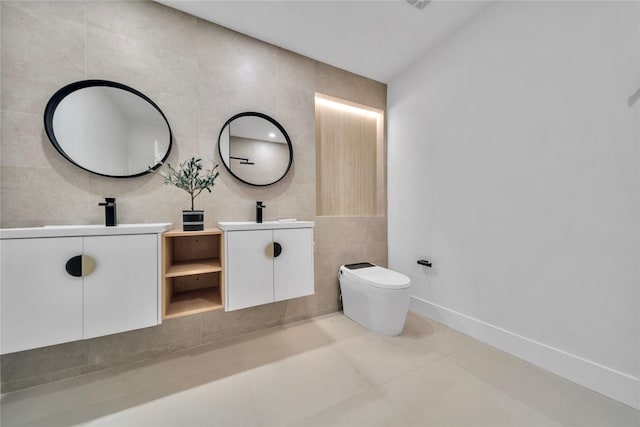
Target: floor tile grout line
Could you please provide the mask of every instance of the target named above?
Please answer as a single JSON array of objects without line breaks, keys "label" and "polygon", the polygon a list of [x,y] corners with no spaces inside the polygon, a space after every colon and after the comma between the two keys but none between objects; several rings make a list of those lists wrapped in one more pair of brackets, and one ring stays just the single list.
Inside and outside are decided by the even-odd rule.
[{"label": "floor tile grout line", "polygon": [[[339,312],[331,312],[317,316],[319,317],[304,318],[285,325],[278,325],[258,332],[263,332],[271,329],[275,330],[280,329],[280,332],[285,333],[294,329],[297,327],[314,323],[316,320],[329,318],[338,315]],[[260,426],[270,426],[261,419],[257,406],[255,396],[255,392],[251,384],[248,372],[255,368],[248,366],[242,359],[243,373],[247,379],[256,418]],[[337,357],[349,367],[354,370],[358,377],[364,381],[369,388],[367,391],[373,391],[373,387],[364,376],[343,357],[334,346],[337,341],[333,341],[327,345],[323,345],[322,348],[329,349],[335,353]],[[300,419],[292,421],[289,425],[293,425],[302,421],[307,418],[314,416],[326,410],[364,393],[362,392],[348,397],[327,407],[306,416]],[[235,344],[240,344],[251,340],[242,340]],[[261,337],[269,335],[267,334]]]},{"label": "floor tile grout line", "polygon": [[[85,410],[87,408],[98,406],[117,399],[121,399],[127,396],[126,392],[121,394],[113,395],[106,398],[97,400],[88,405],[81,406],[52,414],[51,413],[45,414],[34,419],[26,421],[19,421],[16,423],[10,425],[15,426],[48,425],[56,420],[74,413]],[[100,416],[93,419],[101,418]],[[39,423],[46,422],[43,424]]]},{"label": "floor tile grout line", "polygon": [[245,364],[244,360],[242,360],[241,363],[243,367],[242,373],[245,381],[246,381],[249,392],[250,397],[253,410],[255,417],[258,426],[268,426],[262,420],[258,411],[254,394],[255,394],[248,374],[247,373],[247,367]]},{"label": "floor tile grout line", "polygon": [[375,391],[375,388],[364,375],[351,364],[334,346],[335,342],[325,347],[331,350],[337,355],[339,359],[343,362],[355,372],[359,378],[363,380],[369,388],[367,390],[357,393],[331,405],[306,416],[304,418],[291,422],[289,426],[295,425],[295,424],[305,420],[306,419],[317,415],[325,411],[335,407],[349,400],[357,397],[363,394],[368,392]]},{"label": "floor tile grout line", "polygon": [[[367,380],[346,361],[342,357],[331,344],[326,346],[322,346],[321,348],[328,351],[332,351],[340,361],[355,372],[358,379],[366,383],[367,387],[365,391],[359,392],[352,394],[337,402],[306,415],[302,418],[296,419],[285,425],[289,426],[294,425],[310,417],[312,417],[335,406],[343,403],[364,393],[373,391],[373,387],[369,384]],[[256,409],[257,417],[259,421],[260,425],[269,426],[274,425],[266,423],[261,419],[257,410],[257,405],[255,404],[254,391],[252,386],[250,389],[252,396],[252,400]],[[284,359],[280,359],[276,363],[289,358],[289,356]],[[251,386],[251,382],[249,379],[249,384]],[[299,354],[293,355],[298,357]]]},{"label": "floor tile grout line", "polygon": [[465,367],[461,365],[451,358],[447,360],[465,371],[489,386],[494,389],[500,392],[523,405],[532,411],[562,426],[569,427],[574,427],[570,424],[566,424],[562,422],[551,416],[539,411],[538,409],[532,407],[528,404],[517,397],[507,390],[482,377]]},{"label": "floor tile grout line", "polygon": [[[53,421],[63,418],[80,411],[85,411],[87,408],[96,407],[103,405],[111,401],[117,401],[118,399],[129,398],[146,393],[152,393],[157,392],[158,387],[165,388],[178,385],[188,380],[199,378],[204,374],[212,371],[223,365],[218,365],[213,368],[204,370],[166,382],[161,385],[148,386],[138,389],[132,393],[127,391],[116,395],[109,396],[108,398],[96,400],[90,404],[51,414],[45,415],[45,418],[40,418],[26,422],[22,422],[16,425],[32,425],[46,420]],[[206,385],[224,378],[229,378],[236,375],[245,376],[245,370],[213,380],[204,382],[202,384],[192,385],[187,388],[174,391],[167,393],[162,393],[162,395],[143,403],[148,403],[158,399],[169,397],[202,386]],[[121,408],[117,412],[101,415],[91,419],[82,421],[79,425],[83,425],[87,422],[122,412],[135,407],[140,406],[140,404]],[[251,395],[252,401],[256,415],[256,419],[259,419],[256,411],[252,393]],[[246,377],[247,385],[250,386]]]},{"label": "floor tile grout line", "polygon": [[[504,351],[487,343],[486,343],[480,341],[473,346],[478,347],[486,346],[492,350],[503,354],[506,356],[515,360],[519,363],[526,365],[527,367],[536,371],[535,375],[537,376],[543,374],[548,376],[568,387],[576,388],[596,397],[598,399],[605,399],[612,402],[627,407],[622,403],[618,402],[576,383],[569,380],[534,364]],[[529,407],[532,407],[508,391],[492,381],[488,378],[482,378],[479,374],[475,373],[468,368],[452,359],[450,361],[470,373],[488,383]],[[450,355],[461,353],[460,351]],[[565,425],[559,421],[556,422]],[[472,347],[466,347],[469,349]],[[540,413],[542,412],[535,410]],[[635,408],[630,409],[635,410]]]},{"label": "floor tile grout line", "polygon": [[[171,363],[177,361],[180,367],[190,363],[191,356],[198,357],[197,367],[193,369],[193,373],[184,377],[179,373],[174,380],[166,382],[163,386],[158,387],[158,393],[152,393],[156,387],[146,382],[137,404],[128,405],[127,396],[118,394],[102,400],[97,400],[89,406],[81,406],[70,411],[63,411],[50,418],[40,418],[36,420],[20,423],[20,425],[58,425],[81,424],[120,413],[154,400],[151,396],[170,397],[203,385],[211,384],[220,379],[242,376],[238,383],[243,385],[244,391],[236,399],[242,398],[248,411],[249,405],[248,398],[250,398],[255,417],[256,425],[265,426],[272,425],[260,419],[256,397],[262,396],[255,392],[256,388],[252,387],[250,373],[252,369],[244,357],[238,360],[243,354],[242,348],[233,348],[233,344],[221,346],[217,345],[205,352],[197,352],[189,354],[190,349],[185,349],[186,358],[179,360],[173,360],[170,356],[166,361]],[[399,417],[397,425],[403,420],[405,424],[411,425],[412,421],[404,417],[410,417],[410,412],[400,412],[403,407],[399,401],[393,400],[390,394],[388,400],[383,393],[387,384],[404,377],[414,375],[417,370],[429,367],[436,362],[444,363],[451,362],[449,366],[471,375],[471,382],[479,381],[482,386],[487,387],[487,392],[495,391],[510,400],[505,401],[505,405],[522,406],[523,417],[527,418],[527,412],[531,411],[529,416],[536,414],[541,417],[540,424],[549,423],[560,426],[571,426],[575,425],[570,418],[560,422],[555,415],[547,415],[546,406],[540,406],[541,410],[536,409],[517,397],[492,380],[500,378],[491,371],[477,369],[478,373],[472,371],[473,365],[468,368],[463,365],[465,361],[464,356],[459,356],[465,352],[472,356],[486,344],[476,340],[461,341],[454,336],[449,336],[451,346],[444,344],[445,348],[450,347],[456,350],[442,354],[432,350],[432,346],[410,346],[411,351],[427,355],[431,353],[440,357],[422,363],[410,371],[397,376],[378,385],[374,385],[354,364],[360,359],[355,358],[353,363],[345,357],[350,353],[341,351],[340,344],[361,337],[379,336],[378,335],[364,330],[356,330],[346,329],[339,322],[334,324],[342,334],[336,335],[327,330],[326,334],[331,337],[330,341],[312,349],[327,349],[337,356],[335,362],[342,363],[356,373],[361,382],[358,388],[362,387],[363,391],[356,391],[350,396],[319,410],[313,410],[313,414],[305,414],[303,418],[292,422],[291,424],[299,423],[326,411],[330,415],[340,414],[335,410],[336,406],[370,393],[384,400],[385,404]],[[111,387],[115,384],[122,385],[122,379],[128,379],[129,384],[138,384],[139,376],[130,377],[126,374],[130,371],[126,370],[120,373],[125,375],[125,377],[116,376],[103,378],[107,381],[103,386]],[[506,353],[510,357],[523,362],[535,369],[532,374],[549,373],[545,370]],[[196,379],[200,377],[205,373],[220,368],[220,375],[208,375],[201,384]],[[398,347],[403,342],[391,340],[381,340],[380,345]],[[421,334],[403,337],[404,341],[420,341],[424,335]],[[301,333],[296,327],[292,327],[290,332],[297,336]],[[156,371],[166,369],[163,365],[157,366],[150,366]],[[229,353],[218,353],[218,350],[230,348]],[[441,366],[429,368],[433,372],[437,371]],[[500,373],[509,374],[510,369],[501,370]],[[144,361],[140,361],[140,368],[145,368]],[[436,348],[440,345],[440,340],[435,340]],[[185,381],[181,386],[170,386]],[[560,387],[557,392],[563,392],[564,388]],[[118,387],[116,391],[129,388]],[[497,358],[489,354],[490,360]],[[564,382],[584,388],[568,381]],[[461,342],[464,344],[461,348],[457,348]],[[336,316],[335,312],[326,316]],[[114,400],[112,405],[105,403]],[[488,348],[495,349],[494,347],[487,345]],[[162,390],[168,388],[168,393]],[[394,407],[393,401],[399,408]],[[361,351],[356,354],[365,354]],[[500,349],[495,350],[504,353]],[[332,332],[336,331],[335,326]],[[89,408],[94,407],[93,411]],[[138,372],[139,368],[134,371]]]},{"label": "floor tile grout line", "polygon": [[[59,384],[63,383],[67,381],[71,381],[77,378],[85,378],[85,376],[94,372],[90,371],[79,374],[73,377],[69,378],[64,378],[46,383],[29,386],[6,392],[1,393],[2,398],[6,398],[9,396],[13,396],[22,392],[31,392],[41,387],[45,388],[43,387],[50,385]],[[3,387],[5,385],[14,383],[19,381],[32,379],[44,375],[54,375],[58,373],[64,372],[75,368],[62,368],[37,375],[29,377],[27,377],[17,381],[2,383]],[[80,371],[85,368],[89,368],[92,366],[90,362],[88,362],[81,365],[76,366]]]},{"label": "floor tile grout line", "polygon": [[[334,347],[337,354],[358,372],[373,389],[387,404],[407,425],[411,424],[409,420],[393,406],[392,402],[382,394],[381,389],[384,385],[399,378],[409,375],[420,369],[424,368],[435,362],[441,361],[457,353],[465,350],[473,346],[478,345],[478,342],[473,342],[461,348],[446,355],[438,354],[440,356],[423,364],[421,364],[413,369],[381,383],[377,384],[372,383],[367,377],[354,363],[344,356],[343,352],[338,348],[336,341],[330,345]],[[366,332],[364,336],[376,336],[376,334],[371,332]],[[359,335],[347,339],[349,340],[362,337],[363,335]]]},{"label": "floor tile grout line", "polygon": [[422,369],[432,364],[446,359],[446,357],[438,353],[440,357],[430,360],[423,364],[401,374],[393,378],[387,380],[375,386],[377,388],[387,385],[387,384],[396,380],[407,376],[414,373],[418,370]]},{"label": "floor tile grout line", "polygon": [[[362,377],[365,382],[373,389],[375,388],[375,384],[372,383],[367,377],[364,372],[363,372],[351,361],[347,358],[337,346],[338,342],[334,342],[330,344],[330,345],[338,356],[349,366],[361,377]],[[359,335],[356,337],[351,337],[347,339],[349,340],[363,336]],[[371,332],[366,332],[365,335],[371,335]]]},{"label": "floor tile grout line", "polygon": [[[337,341],[330,345],[336,347],[336,352],[350,365],[360,374],[361,374],[372,387],[376,388],[413,372],[427,366],[432,363],[445,359],[480,343],[480,342],[470,337],[474,342],[473,342],[445,355],[436,352],[440,357],[428,361],[414,368],[395,377],[378,384],[375,384],[370,381],[363,372],[348,359],[344,356],[342,351],[336,346]],[[348,340],[365,336],[371,336],[375,337],[379,335],[367,330],[365,334],[354,337],[350,337]]]},{"label": "floor tile grout line", "polygon": [[[202,343],[198,345],[158,355],[145,357],[141,359],[132,361],[122,365],[113,366],[97,370],[93,370],[71,377],[19,389],[1,394],[4,396],[32,391],[50,386],[59,385],[66,382],[73,382],[81,379],[90,380],[90,376],[99,376],[103,374],[113,374],[120,370],[123,372],[133,369],[138,369],[139,367],[153,361],[164,361],[180,357],[191,351],[203,350],[207,346],[211,346],[210,351],[215,351],[245,342],[254,339],[253,334],[259,335],[263,334],[267,335],[280,328],[284,331],[288,327],[300,325],[304,324],[314,318],[308,318],[295,321],[290,324],[284,325],[275,325],[267,328],[249,332],[241,335],[224,339],[220,341]],[[89,367],[93,366],[90,362],[79,367]],[[319,317],[329,317],[332,313],[328,313]],[[63,370],[50,371],[50,373],[55,373]],[[202,317],[200,323],[202,328]]]},{"label": "floor tile grout line", "polygon": [[[93,401],[89,404],[55,413],[53,414],[49,413],[42,417],[30,421],[17,423],[17,425],[31,425],[48,419],[55,420],[87,409],[93,407],[98,407],[109,402],[115,402],[119,399],[135,396],[145,393],[151,393],[156,391],[159,386],[155,385],[141,388],[134,391],[126,391],[101,399]],[[196,373],[163,383],[161,387],[164,388],[175,386],[190,379],[199,378],[204,374],[213,371],[222,365],[217,365],[211,369],[206,369]],[[154,399],[162,398],[172,396],[191,389],[220,380],[221,378],[191,386],[183,390],[179,390],[169,393],[165,393],[161,396]],[[135,405],[119,409],[116,413],[118,413],[133,408],[140,405]],[[90,419],[93,420],[98,419],[113,414],[107,414]],[[245,370],[232,374],[235,375],[240,375],[244,376]],[[232,375],[223,377],[226,379]],[[88,422],[86,419],[82,424]],[[252,397],[252,404],[253,402],[253,394]]]},{"label": "floor tile grout line", "polygon": [[411,425],[411,422],[404,416],[402,412],[397,409],[396,408],[390,400],[383,394],[381,390],[381,386],[377,386],[379,387],[374,387],[374,390],[379,397],[383,399],[386,404],[391,408],[393,412],[399,416],[404,422],[407,426]]},{"label": "floor tile grout line", "polygon": [[[159,385],[148,385],[133,391],[121,389],[118,393],[110,395],[106,397],[97,399],[86,405],[54,413],[46,416],[56,418],[73,413],[88,407],[92,407],[126,397],[132,397],[144,393],[152,392]],[[208,369],[203,369],[188,375],[165,382],[160,386],[164,388],[172,386],[191,379],[197,378],[222,366],[228,366],[234,362],[226,362],[222,364],[217,364]],[[129,368],[115,373],[115,375],[104,378],[96,378],[85,383],[83,382],[77,386],[82,386],[93,383],[97,381],[113,382],[119,384],[118,377],[133,370],[137,371],[146,368],[151,367],[145,364],[152,358],[136,362],[137,366],[133,369]],[[57,382],[58,384],[67,381],[72,382],[80,378],[86,381],[87,377],[83,375],[70,379]],[[180,390],[165,395],[164,397],[170,396],[186,390]],[[244,374],[246,368],[243,364],[243,370],[232,375]],[[170,358],[162,362],[170,362],[177,359]],[[42,419],[36,419],[28,423],[35,423]],[[159,369],[156,365],[151,365],[152,369]],[[209,381],[197,386],[211,383],[213,381]],[[33,390],[40,386],[36,386],[27,390]],[[97,375],[104,373],[104,371],[99,371]],[[55,393],[55,390],[44,394]],[[33,398],[26,395],[25,399]],[[120,370],[116,366],[113,370]],[[220,349],[214,349],[211,351],[216,351]],[[15,392],[18,393],[23,390]]]},{"label": "floor tile grout line", "polygon": [[294,426],[294,425],[321,414],[322,412],[330,410],[350,400],[360,396],[371,391],[372,390],[368,390],[356,394],[350,397],[344,399],[318,411],[312,413],[308,415],[301,419],[296,420],[286,425],[289,427]]}]

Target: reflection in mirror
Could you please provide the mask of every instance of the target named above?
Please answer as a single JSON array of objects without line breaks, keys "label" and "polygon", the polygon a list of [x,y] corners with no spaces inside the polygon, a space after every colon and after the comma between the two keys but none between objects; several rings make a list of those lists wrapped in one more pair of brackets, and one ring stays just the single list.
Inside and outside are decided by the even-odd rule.
[{"label": "reflection in mirror", "polygon": [[118,83],[100,80],[91,80],[73,83],[59,90],[50,100],[45,111],[45,126],[48,137],[57,150],[67,159],[81,168],[100,175],[115,177],[129,177],[142,175],[149,172],[149,167],[156,168],[168,157],[172,142],[170,127],[163,113],[149,98],[134,89]]},{"label": "reflection in mirror", "polygon": [[256,186],[263,186],[270,185],[280,180],[286,175],[290,168],[293,156],[291,141],[283,127],[272,118],[260,113],[248,112],[239,114],[228,120],[221,130],[218,143],[219,152],[222,162],[232,175],[244,183]]}]

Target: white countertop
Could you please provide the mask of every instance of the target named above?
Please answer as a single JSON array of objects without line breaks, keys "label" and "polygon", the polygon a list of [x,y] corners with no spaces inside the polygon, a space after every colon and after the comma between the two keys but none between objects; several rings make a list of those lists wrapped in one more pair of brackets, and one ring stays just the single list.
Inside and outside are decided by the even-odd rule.
[{"label": "white countertop", "polygon": [[261,223],[257,223],[252,221],[226,221],[218,223],[218,228],[224,231],[260,230],[275,229],[311,228],[316,224],[312,221],[300,221],[294,220],[292,221],[265,221]]},{"label": "white countertop", "polygon": [[122,224],[112,227],[107,227],[104,225],[52,225],[40,227],[18,228],[14,228],[0,229],[0,239],[6,239],[35,238],[56,237],[87,236],[118,235],[143,234],[161,233],[173,229],[172,223],[144,223],[142,224]]}]

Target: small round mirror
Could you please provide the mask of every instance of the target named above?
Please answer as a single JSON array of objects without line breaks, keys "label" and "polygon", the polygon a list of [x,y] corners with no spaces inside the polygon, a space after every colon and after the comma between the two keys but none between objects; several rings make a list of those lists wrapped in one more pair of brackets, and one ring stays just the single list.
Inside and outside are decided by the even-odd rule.
[{"label": "small round mirror", "polygon": [[156,104],[139,91],[119,83],[101,80],[87,80],[76,82],[64,87],[55,93],[46,106],[44,119],[46,132],[51,142],[58,152],[76,166],[98,175],[121,178],[143,175],[160,166],[168,156],[172,145],[171,130],[165,116]]},{"label": "small round mirror", "polygon": [[244,183],[255,186],[266,186],[276,183],[285,177],[291,166],[293,158],[293,152],[291,140],[282,126],[274,119],[264,114],[255,112],[246,112],[235,115],[226,122],[220,133],[218,141],[218,148],[221,160],[228,171],[237,179]]}]

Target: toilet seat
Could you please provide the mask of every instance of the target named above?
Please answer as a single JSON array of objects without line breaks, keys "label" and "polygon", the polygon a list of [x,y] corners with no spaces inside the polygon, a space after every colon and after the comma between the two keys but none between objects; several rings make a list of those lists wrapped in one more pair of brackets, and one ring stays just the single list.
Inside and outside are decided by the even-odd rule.
[{"label": "toilet seat", "polygon": [[378,266],[374,266],[372,267],[360,268],[353,270],[343,267],[341,269],[341,273],[353,277],[364,284],[383,289],[405,289],[411,286],[411,280],[406,276],[400,273]]},{"label": "toilet seat", "polygon": [[399,335],[403,330],[410,303],[411,282],[408,277],[400,273],[368,263],[355,263],[341,266],[339,272],[339,279],[344,315],[371,331],[385,335]]}]

